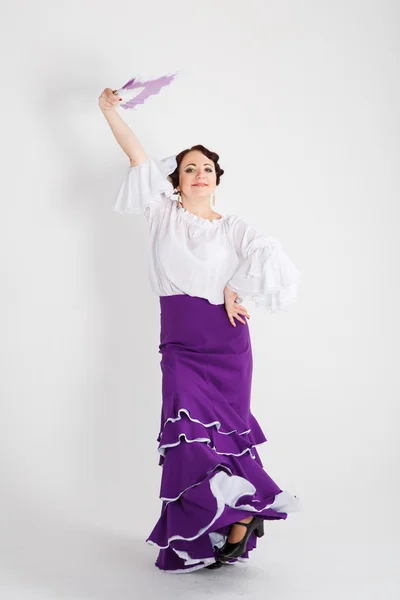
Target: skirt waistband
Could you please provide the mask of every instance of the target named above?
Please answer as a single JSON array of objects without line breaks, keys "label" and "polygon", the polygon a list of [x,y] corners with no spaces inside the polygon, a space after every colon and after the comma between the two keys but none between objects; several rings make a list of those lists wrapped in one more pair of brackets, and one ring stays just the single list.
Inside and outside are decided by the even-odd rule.
[{"label": "skirt waistband", "polygon": [[250,336],[248,324],[236,320],[236,327],[232,326],[227,315],[224,304],[213,305],[205,298],[183,294],[160,296],[160,351],[171,345],[185,349],[200,352],[235,354],[248,351],[250,344]]}]

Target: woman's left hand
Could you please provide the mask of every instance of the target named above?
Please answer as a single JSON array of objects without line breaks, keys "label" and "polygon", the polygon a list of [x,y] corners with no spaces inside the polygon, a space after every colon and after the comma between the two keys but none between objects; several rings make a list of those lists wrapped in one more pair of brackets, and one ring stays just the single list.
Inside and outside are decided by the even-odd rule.
[{"label": "woman's left hand", "polygon": [[225,308],[229,319],[232,325],[236,328],[236,324],[234,321],[234,317],[244,324],[247,322],[238,315],[243,314],[249,320],[250,316],[246,308],[239,304],[235,302],[235,301],[238,296],[238,294],[226,287],[224,288]]}]

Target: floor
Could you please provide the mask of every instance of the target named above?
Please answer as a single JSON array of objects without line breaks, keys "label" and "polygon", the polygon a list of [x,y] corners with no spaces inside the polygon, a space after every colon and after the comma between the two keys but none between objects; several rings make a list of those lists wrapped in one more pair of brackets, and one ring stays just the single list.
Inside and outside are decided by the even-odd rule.
[{"label": "floor", "polygon": [[[308,536],[299,528],[289,527],[289,523],[272,524],[247,563],[229,564],[216,571],[204,569],[189,574],[175,575],[162,572],[154,566],[157,549],[145,543],[142,536],[136,538],[90,526],[55,523],[50,521],[44,523],[21,521],[12,523],[4,521],[0,543],[0,597],[9,600],[54,600],[59,598],[71,600],[121,600],[147,598],[160,598],[167,600],[216,598],[220,600],[249,597],[255,600],[269,598],[275,600],[373,600],[398,600],[400,593],[400,544],[369,538],[367,530],[363,540],[351,541],[349,536],[340,539],[340,535],[321,536],[321,531]],[[381,531],[380,539],[390,539],[388,531],[387,537]]]}]

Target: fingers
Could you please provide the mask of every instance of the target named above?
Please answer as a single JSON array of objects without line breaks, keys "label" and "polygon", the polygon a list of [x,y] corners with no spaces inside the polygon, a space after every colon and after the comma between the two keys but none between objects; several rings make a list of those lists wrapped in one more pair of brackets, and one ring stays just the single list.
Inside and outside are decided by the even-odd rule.
[{"label": "fingers", "polygon": [[241,323],[246,324],[246,321],[244,320],[240,317],[238,316],[240,315],[236,315],[236,317]]},{"label": "fingers", "polygon": [[[240,317],[239,314],[229,313],[228,312],[228,317],[232,325],[236,327],[236,323],[234,321],[234,317],[244,324],[247,324],[247,322]],[[248,318],[250,318],[250,315],[244,315]]]},{"label": "fingers", "polygon": [[120,101],[120,96],[114,94],[113,92],[114,91],[109,88],[106,90],[106,101],[107,101],[113,105],[117,105]]},{"label": "fingers", "polygon": [[[247,310],[245,309],[242,311],[236,311],[236,316],[240,314],[244,315],[248,320],[250,318],[250,316]],[[237,318],[239,318],[238,316]]]},{"label": "fingers", "polygon": [[231,324],[236,328],[236,322],[235,324],[234,317],[243,324],[247,325],[247,321],[244,320],[238,315],[243,314],[246,319],[250,319],[250,316],[246,308],[239,304],[233,303],[233,306],[230,305],[230,303],[225,303],[225,309]]},{"label": "fingers", "polygon": [[102,93],[99,98],[99,105],[102,110],[109,110],[114,109],[116,105],[120,103],[122,99],[117,95],[114,94],[112,88],[106,88]]},{"label": "fingers", "polygon": [[107,95],[110,100],[110,101],[114,101],[119,99],[120,96],[119,96],[113,92],[117,92],[117,90],[111,90],[109,87],[107,90]]},{"label": "fingers", "polygon": [[[250,316],[246,308],[243,306],[239,304],[235,306],[240,314],[243,314],[249,318],[250,318]],[[241,311],[238,310],[241,309]]]}]

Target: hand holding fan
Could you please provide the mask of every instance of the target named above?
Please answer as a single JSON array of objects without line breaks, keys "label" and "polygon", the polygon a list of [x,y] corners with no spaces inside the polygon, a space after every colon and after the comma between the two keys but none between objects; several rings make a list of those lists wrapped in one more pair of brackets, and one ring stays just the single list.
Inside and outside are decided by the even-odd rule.
[{"label": "hand holding fan", "polygon": [[117,105],[127,109],[135,109],[140,104],[144,104],[145,101],[151,97],[158,94],[162,88],[170,84],[176,77],[177,72],[172,74],[159,77],[155,79],[144,81],[140,80],[137,76],[132,78],[123,86],[117,90],[113,90],[113,94],[123,99],[119,105]]}]

